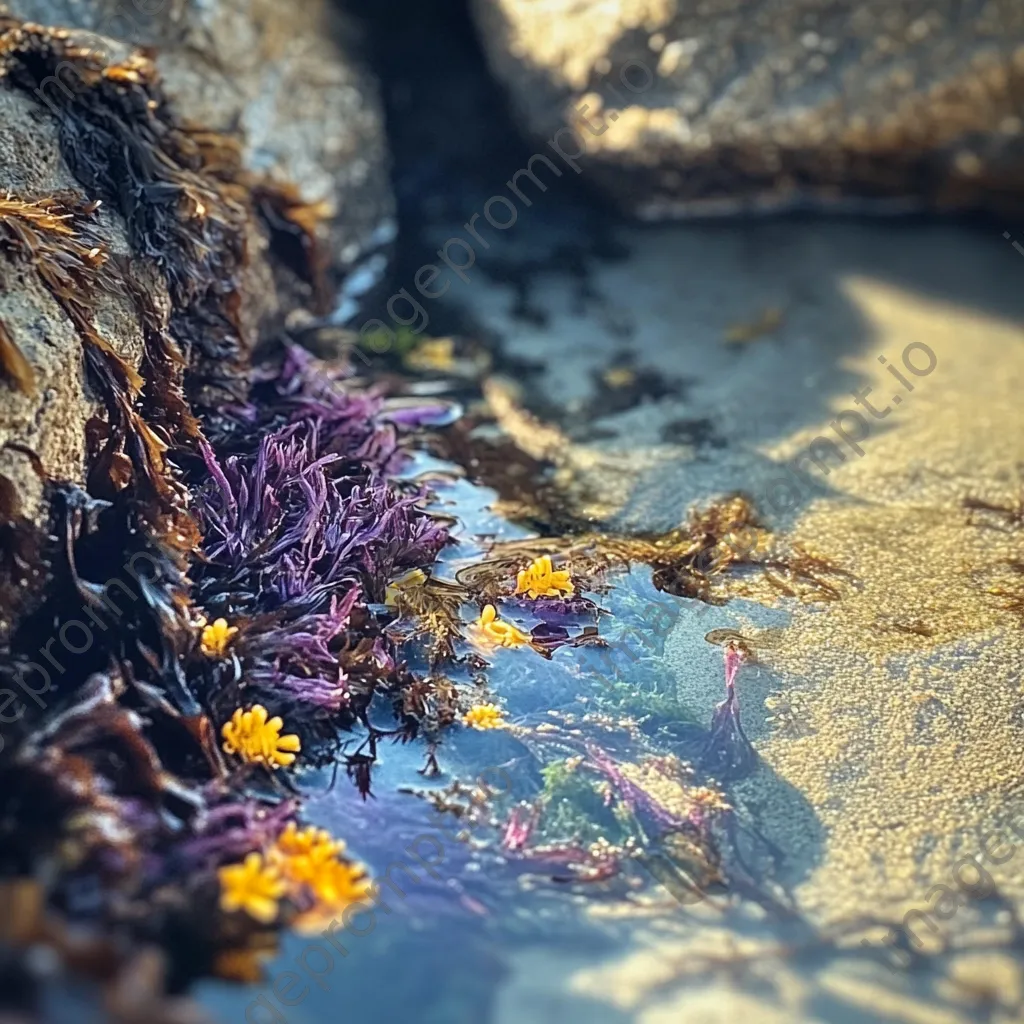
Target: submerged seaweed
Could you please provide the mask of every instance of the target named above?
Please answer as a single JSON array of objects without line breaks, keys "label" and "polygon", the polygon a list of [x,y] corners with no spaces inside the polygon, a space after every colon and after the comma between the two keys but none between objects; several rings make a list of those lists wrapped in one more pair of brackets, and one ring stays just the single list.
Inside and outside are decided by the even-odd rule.
[{"label": "submerged seaweed", "polygon": [[725,649],[725,672],[726,698],[716,706],[712,720],[709,736],[699,755],[698,764],[711,775],[723,781],[728,781],[742,778],[751,773],[756,763],[756,755],[742,727],[735,681],[739,667],[743,660],[743,655],[739,647],[728,644]]},{"label": "submerged seaweed", "polygon": [[654,586],[663,592],[712,604],[725,604],[730,593],[722,584],[731,574],[755,572],[786,595],[796,597],[805,589],[815,600],[835,600],[841,595],[827,577],[850,576],[829,562],[795,547],[787,551],[760,522],[751,503],[740,494],[691,510],[685,524],[663,533],[622,535],[609,532],[588,532],[492,544],[487,561],[460,574],[462,582],[472,582],[482,593],[499,592],[504,575],[542,555],[555,553],[565,560],[583,589],[599,591],[605,587],[608,571],[625,569],[637,563],[650,565]]},{"label": "submerged seaweed", "polygon": [[641,883],[636,867],[658,880],[683,906],[731,892],[776,911],[785,909],[772,870],[778,866],[778,852],[741,818],[722,789],[703,769],[674,757],[656,754],[638,730],[591,713],[581,717],[559,716],[538,726],[501,725],[542,767],[543,789],[531,799],[510,801],[481,783],[473,787],[456,782],[443,789],[411,791],[459,822],[459,837],[477,848],[497,853],[506,873],[514,877],[524,873],[565,883],[604,884],[608,893],[633,890]]}]

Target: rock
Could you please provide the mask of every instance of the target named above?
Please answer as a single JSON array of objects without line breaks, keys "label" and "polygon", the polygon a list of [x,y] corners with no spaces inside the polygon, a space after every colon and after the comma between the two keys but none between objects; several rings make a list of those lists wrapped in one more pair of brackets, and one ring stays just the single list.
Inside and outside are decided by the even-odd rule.
[{"label": "rock", "polygon": [[[47,522],[46,482],[87,483],[87,424],[93,431],[93,456],[111,429],[133,430],[128,412],[117,426],[119,396],[98,383],[91,359],[109,363],[115,378],[146,377],[149,393],[186,389],[194,401],[230,359],[241,358],[285,325],[330,312],[345,271],[387,244],[394,232],[381,113],[372,81],[349,55],[355,43],[326,0],[286,10],[263,0],[228,0],[217,4],[80,2],[76,0],[17,0],[10,19],[0,19],[0,171],[8,202],[0,211],[0,354],[5,383],[0,384],[0,473],[6,517],[23,517],[40,528]],[[26,229],[48,244],[75,246],[79,227],[91,245],[70,258],[82,273],[103,275],[83,294],[83,320],[77,323],[22,235]],[[190,427],[180,395],[154,414],[164,442]],[[159,365],[162,346],[181,348],[189,358],[192,380]],[[131,165],[141,154],[123,155],[138,139],[144,154],[163,148],[154,168]],[[114,445],[106,453],[107,467],[124,476],[128,456]],[[17,54],[27,45],[46,52],[37,68]],[[103,142],[79,144],[80,127],[104,131]],[[46,227],[38,203],[53,203],[57,220]],[[156,66],[136,50],[135,44],[154,45]],[[147,102],[153,115],[122,115]],[[115,127],[103,123],[107,106],[116,112]],[[39,29],[40,24],[70,25],[70,31]],[[75,225],[68,239],[53,227]],[[130,146],[116,139],[122,127]],[[99,255],[89,268],[93,244]]]},{"label": "rock", "polygon": [[[181,116],[217,132],[240,133],[245,168],[296,189],[298,199],[309,208],[302,222],[312,224],[322,249],[323,294],[318,312],[329,312],[345,277],[368,263],[382,272],[381,250],[386,250],[396,233],[382,111],[374,80],[358,58],[360,42],[352,27],[328,0],[311,0],[295,5],[266,0],[221,0],[203,4],[172,0],[8,0],[13,13],[32,21],[83,29],[156,50],[155,61],[165,89]],[[296,290],[297,278],[278,267],[278,281]],[[294,225],[281,222],[282,232],[294,234]],[[351,295],[362,294],[357,283]]]},{"label": "rock", "polygon": [[1011,0],[913,0],[895,5],[885,0],[703,0],[699,3],[670,0],[550,0],[544,3],[474,0],[475,16],[491,66],[506,87],[527,131],[546,141],[570,123],[580,131],[575,141],[563,130],[560,147],[568,152],[586,147],[578,166],[625,209],[645,219],[838,205],[854,208],[1024,211],[1024,6]]},{"label": "rock", "polygon": [[182,559],[197,541],[177,463],[166,457],[168,450],[195,451],[201,433],[193,412],[244,396],[243,371],[253,349],[289,326],[329,312],[344,268],[387,239],[392,204],[383,173],[383,143],[377,106],[359,73],[348,68],[327,27],[327,5],[308,5],[287,25],[261,4],[204,5],[202,25],[195,5],[156,9],[146,38],[165,42],[161,73],[147,52],[132,47],[143,32],[125,29],[126,43],[88,30],[123,25],[124,10],[101,4],[91,6],[23,0],[21,14],[49,20],[59,17],[84,28],[48,28],[0,10],[0,443],[0,640],[36,605],[59,551],[64,527],[54,511],[83,500],[72,489],[131,508],[149,536]]},{"label": "rock", "polygon": [[[31,266],[26,253],[14,247],[5,234],[4,195],[0,193],[0,328],[6,341],[28,363],[20,381],[7,372],[0,387],[0,472],[18,496],[16,512],[37,523],[45,517],[44,484],[45,478],[85,483],[86,423],[102,409],[100,398],[86,381],[82,342],[70,318]],[[34,200],[57,194],[74,197],[83,205],[89,201],[60,154],[57,120],[40,114],[40,105],[27,94],[0,88],[0,121],[5,129],[0,149],[0,175],[8,194]],[[128,293],[99,293],[97,314],[106,340],[134,370],[140,365],[143,347],[142,327]],[[110,210],[101,210],[95,230],[97,239],[115,253],[126,254],[129,248],[123,219]]]}]

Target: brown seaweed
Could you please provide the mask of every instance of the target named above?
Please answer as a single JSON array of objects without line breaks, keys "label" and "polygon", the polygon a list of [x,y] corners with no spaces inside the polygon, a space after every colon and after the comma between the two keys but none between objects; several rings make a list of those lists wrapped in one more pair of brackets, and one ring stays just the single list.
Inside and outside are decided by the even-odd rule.
[{"label": "brown seaweed", "polygon": [[327,250],[319,239],[318,228],[331,212],[327,203],[310,203],[303,200],[298,190],[288,183],[257,181],[252,184],[252,199],[254,206],[269,230],[271,244],[281,263],[288,267],[292,274],[310,289],[312,311],[320,317],[330,312],[330,262]]},{"label": "brown seaweed", "polygon": [[504,575],[543,553],[560,555],[589,588],[600,586],[602,575],[612,568],[626,568],[637,563],[651,565],[655,586],[660,590],[713,603],[724,602],[713,590],[713,579],[732,566],[760,564],[769,534],[760,524],[750,503],[740,495],[691,512],[687,524],[665,533],[628,535],[593,532],[572,536],[500,543],[492,546],[487,564],[472,569],[473,577],[483,585],[485,574]]},{"label": "brown seaweed", "polygon": [[430,660],[433,665],[455,657],[455,642],[464,638],[461,609],[473,596],[472,591],[458,584],[429,577],[421,585],[400,589],[393,600],[398,615],[409,618],[415,625],[414,635],[426,638]]},{"label": "brown seaweed", "polygon": [[[125,1024],[210,1024],[210,1017],[193,1001],[169,992],[172,981],[166,956],[154,944],[140,947],[125,934],[114,935],[73,923],[46,906],[45,891],[38,881],[20,878],[0,883],[0,949],[4,953],[5,1009],[17,1014],[6,1019],[21,1021],[48,1019],[41,1004],[54,1004],[54,990],[61,992],[58,999],[77,1006],[79,1014],[99,1014]],[[47,950],[45,963],[28,951]],[[45,989],[50,998],[42,998]]]},{"label": "brown seaweed", "polygon": [[236,180],[241,168],[238,147],[208,132],[188,130],[173,116],[151,60],[136,50],[122,63],[110,63],[103,54],[80,44],[66,31],[25,24],[9,16],[0,17],[0,71],[10,84],[39,96],[60,119],[60,147],[72,171],[89,194],[115,205],[127,224],[133,251],[154,261],[167,278],[179,327],[173,332],[198,345],[213,359],[234,356],[242,340],[237,313],[237,278],[245,262],[246,192]]},{"label": "brown seaweed", "polygon": [[[980,512],[989,514],[1002,522],[1010,529],[1024,525],[1024,466],[1020,466],[1018,471],[1022,478],[1017,498],[1011,502],[992,502],[971,496],[964,498],[961,505],[970,513]],[[969,521],[973,522],[974,517],[972,514]]]}]

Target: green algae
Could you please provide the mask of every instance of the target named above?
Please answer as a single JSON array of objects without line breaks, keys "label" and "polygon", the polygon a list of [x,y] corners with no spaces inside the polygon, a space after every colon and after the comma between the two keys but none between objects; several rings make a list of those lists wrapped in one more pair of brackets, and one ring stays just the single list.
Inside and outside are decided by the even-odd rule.
[{"label": "green algae", "polygon": [[628,835],[620,813],[609,806],[606,792],[598,781],[579,770],[578,762],[571,759],[557,759],[540,769],[544,784],[539,796],[539,802],[543,809],[540,832],[548,841],[578,838],[583,843],[591,843],[603,838],[617,844],[624,842]]}]

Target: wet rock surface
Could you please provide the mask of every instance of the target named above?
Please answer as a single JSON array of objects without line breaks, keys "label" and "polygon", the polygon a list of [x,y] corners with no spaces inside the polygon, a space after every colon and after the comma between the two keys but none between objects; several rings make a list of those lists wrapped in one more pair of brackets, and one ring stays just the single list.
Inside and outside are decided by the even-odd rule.
[{"label": "wet rock surface", "polygon": [[989,0],[921,0],[898,4],[860,0],[676,3],[669,0],[617,0],[613,3],[478,1],[472,4],[492,69],[504,83],[524,127],[542,143],[568,125],[579,130],[576,140],[564,133],[560,145],[571,153],[585,145],[579,164],[624,209],[648,219],[839,204],[858,209],[1022,209],[1024,40],[1024,11],[1019,4]]}]

